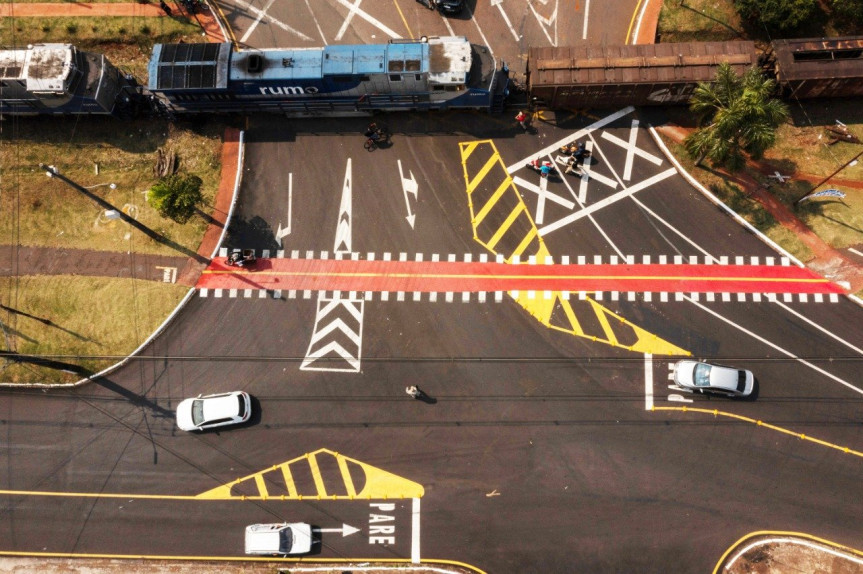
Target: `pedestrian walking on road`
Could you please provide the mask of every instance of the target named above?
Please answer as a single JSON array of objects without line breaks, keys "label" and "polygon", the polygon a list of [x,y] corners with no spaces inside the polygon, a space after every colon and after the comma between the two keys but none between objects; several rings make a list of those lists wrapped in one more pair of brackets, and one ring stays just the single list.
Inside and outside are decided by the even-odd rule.
[{"label": "pedestrian walking on road", "polygon": [[527,122],[528,117],[523,111],[519,111],[515,118],[516,122],[517,121],[524,131],[528,131]]},{"label": "pedestrian walking on road", "polygon": [[422,391],[416,386],[409,386],[407,387],[406,388],[406,393],[410,396],[415,399],[419,399],[422,395]]}]

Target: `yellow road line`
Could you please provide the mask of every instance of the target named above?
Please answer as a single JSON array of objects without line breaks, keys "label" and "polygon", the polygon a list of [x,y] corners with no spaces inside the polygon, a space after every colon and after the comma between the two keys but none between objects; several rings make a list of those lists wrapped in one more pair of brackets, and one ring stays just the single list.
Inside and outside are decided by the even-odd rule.
[{"label": "yellow road line", "polygon": [[706,409],[694,407],[674,407],[670,406],[664,407],[653,406],[652,411],[667,411],[694,412],[706,414],[711,414],[715,417],[721,416],[747,422],[794,437],[799,439],[817,444],[859,457],[863,458],[863,452],[858,451],[809,436],[767,423],[738,414],[721,411],[717,409]]},{"label": "yellow road line", "polygon": [[[276,562],[301,564],[347,564],[360,562],[374,564],[401,564],[408,565],[415,564],[409,559],[369,558],[323,558],[317,557],[295,558],[262,557],[188,556],[162,555],[132,555],[85,553],[34,552],[4,551],[0,550],[0,556],[30,557],[45,558],[75,558],[133,560],[202,561],[235,562]],[[486,572],[469,564],[458,561],[442,559],[422,559],[420,564],[426,565],[435,564],[456,566],[465,568],[477,574],[487,574]]]},{"label": "yellow road line", "polygon": [[233,30],[230,25],[221,8],[218,3],[212,2],[207,4],[210,8],[215,7],[219,14],[219,18],[227,31],[229,37],[225,40],[229,40],[233,46],[237,47],[239,52],[239,45],[236,38]]},{"label": "yellow road line", "polygon": [[730,554],[749,540],[756,537],[795,537],[832,547],[847,553],[863,556],[863,552],[859,550],[805,533],[789,531],[755,531],[744,536],[726,550],[721,557],[713,571],[713,574],[718,574],[722,566]]},{"label": "yellow road line", "polygon": [[[465,279],[490,279],[581,280],[625,280],[654,281],[692,281],[733,282],[798,283],[802,284],[831,283],[827,278],[783,278],[733,277],[646,275],[603,275],[547,274],[492,274],[470,273],[461,274],[453,273],[399,273],[377,272],[325,272],[325,276],[332,277],[392,278]],[[322,276],[321,270],[309,271],[259,271],[248,274],[254,276],[289,276],[293,277]],[[512,211],[495,236],[504,234],[517,216],[525,209],[519,204]],[[205,274],[233,274],[237,271],[223,270],[203,270]],[[535,230],[530,230],[527,235],[529,239],[535,236]]]},{"label": "yellow road line", "polygon": [[191,495],[162,495],[146,494],[98,493],[61,492],[45,491],[0,490],[0,495],[27,496],[71,497],[88,498],[125,498],[167,500],[201,500],[197,496]]},{"label": "yellow road line", "polygon": [[408,32],[408,38],[414,38],[413,34],[403,13],[399,5],[397,0],[393,0],[393,4],[394,4]]},{"label": "yellow road line", "polygon": [[[624,43],[624,44],[628,44],[630,41],[630,36],[637,17],[639,11],[643,2],[648,0],[639,0],[636,6],[631,19]],[[632,43],[634,44],[637,42],[633,41]]]}]

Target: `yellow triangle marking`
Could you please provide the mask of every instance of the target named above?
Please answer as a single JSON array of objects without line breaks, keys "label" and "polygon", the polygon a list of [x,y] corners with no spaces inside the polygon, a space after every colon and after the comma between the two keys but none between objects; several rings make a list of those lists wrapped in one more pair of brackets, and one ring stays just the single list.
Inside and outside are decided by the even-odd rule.
[{"label": "yellow triangle marking", "polygon": [[[217,487],[199,494],[194,498],[214,500],[243,499],[247,500],[282,499],[324,499],[333,500],[418,498],[424,496],[424,489],[422,485],[360,461],[327,449],[321,449]],[[336,458],[343,488],[330,488],[330,491],[346,491],[347,495],[327,495],[325,484],[327,478],[322,475],[316,458],[319,454]],[[312,494],[299,495],[289,466],[306,462],[309,466],[317,492]],[[264,476],[280,466],[288,495],[269,495]],[[242,483],[255,484],[257,488],[257,494],[240,495],[231,493],[232,487]],[[364,478],[362,489],[358,492],[351,476],[360,477]],[[352,475],[351,466],[356,467]]]}]

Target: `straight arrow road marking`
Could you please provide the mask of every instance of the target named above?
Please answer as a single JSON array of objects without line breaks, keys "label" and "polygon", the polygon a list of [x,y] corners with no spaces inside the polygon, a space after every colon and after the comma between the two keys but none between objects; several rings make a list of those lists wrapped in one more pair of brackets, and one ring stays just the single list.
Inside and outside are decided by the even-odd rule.
[{"label": "straight arrow road marking", "polygon": [[321,533],[328,532],[337,533],[341,532],[343,537],[345,537],[360,531],[360,529],[351,526],[347,524],[343,524],[341,528],[314,528],[312,532]]}]

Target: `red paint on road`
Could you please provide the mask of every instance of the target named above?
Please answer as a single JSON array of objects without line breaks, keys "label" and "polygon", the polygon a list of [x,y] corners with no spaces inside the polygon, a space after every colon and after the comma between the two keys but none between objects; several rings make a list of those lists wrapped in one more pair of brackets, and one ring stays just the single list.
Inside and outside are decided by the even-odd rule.
[{"label": "red paint on road", "polygon": [[805,268],[793,266],[741,265],[646,265],[642,264],[598,265],[540,265],[470,262],[439,262],[291,259],[259,259],[253,269],[241,269],[227,266],[221,259],[212,263],[203,273],[196,287],[211,289],[240,289],[397,292],[453,292],[532,291],[605,292],[614,291],[633,292],[798,293],[843,294],[843,289]]}]

